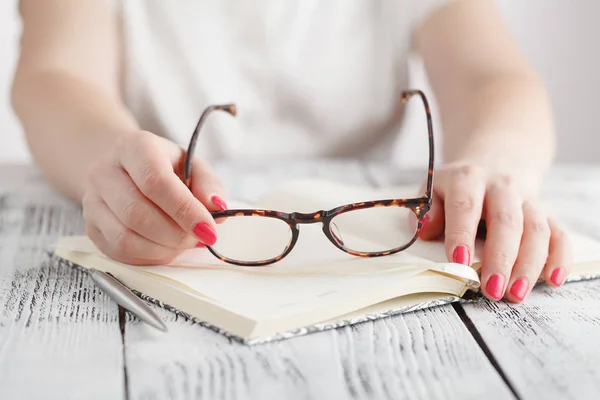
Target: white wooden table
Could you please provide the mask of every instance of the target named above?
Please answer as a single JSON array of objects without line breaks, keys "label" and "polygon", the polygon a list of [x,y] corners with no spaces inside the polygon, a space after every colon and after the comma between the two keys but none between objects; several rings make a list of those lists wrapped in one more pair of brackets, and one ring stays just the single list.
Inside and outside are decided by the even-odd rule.
[{"label": "white wooden table", "polygon": [[[232,342],[211,331],[157,308],[170,330],[167,335],[153,330],[123,312],[94,286],[86,274],[53,261],[44,250],[61,235],[84,232],[79,208],[53,192],[34,168],[23,166],[0,165],[0,399],[367,399],[600,399],[600,280],[569,284],[557,290],[539,286],[522,306],[487,302],[441,307],[270,344],[248,347]],[[216,165],[232,196],[251,199],[284,180],[308,176],[320,176],[355,183],[388,184],[415,177],[387,166],[337,161],[325,163],[303,163],[264,167],[248,165]],[[600,239],[600,168],[564,167],[553,170],[544,189],[544,197],[568,226]]]}]

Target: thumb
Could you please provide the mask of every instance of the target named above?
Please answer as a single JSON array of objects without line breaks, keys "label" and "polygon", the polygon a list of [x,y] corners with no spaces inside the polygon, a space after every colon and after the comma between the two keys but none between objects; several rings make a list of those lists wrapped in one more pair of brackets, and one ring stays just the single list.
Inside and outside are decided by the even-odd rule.
[{"label": "thumb", "polygon": [[425,215],[420,233],[420,238],[424,240],[433,240],[439,238],[443,233],[445,224],[443,200],[440,196],[434,193],[432,200],[432,205],[428,213]]}]

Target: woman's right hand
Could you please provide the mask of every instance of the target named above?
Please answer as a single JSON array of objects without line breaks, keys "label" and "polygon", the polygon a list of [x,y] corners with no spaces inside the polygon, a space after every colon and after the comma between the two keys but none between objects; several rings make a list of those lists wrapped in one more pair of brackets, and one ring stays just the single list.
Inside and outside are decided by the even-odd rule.
[{"label": "woman's right hand", "polygon": [[215,244],[216,239],[216,224],[209,211],[226,210],[224,187],[209,166],[201,160],[195,158],[192,163],[192,191],[188,189],[177,174],[184,152],[180,147],[168,140],[145,131],[123,134],[110,152],[90,168],[84,196],[82,202],[86,232],[100,251],[111,258],[124,263],[138,265],[152,265],[168,263],[185,249]]}]

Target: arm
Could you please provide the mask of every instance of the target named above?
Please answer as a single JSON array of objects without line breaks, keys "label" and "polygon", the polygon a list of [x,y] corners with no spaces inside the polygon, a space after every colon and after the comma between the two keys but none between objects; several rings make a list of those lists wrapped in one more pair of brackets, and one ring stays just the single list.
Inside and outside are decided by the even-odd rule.
[{"label": "arm", "polygon": [[108,0],[20,0],[20,10],[24,24],[20,57],[13,85],[12,98],[14,108],[22,123],[33,158],[53,186],[70,198],[81,203],[88,236],[104,254],[119,261],[131,264],[165,264],[186,249],[207,244],[212,246],[216,240],[216,224],[209,211],[225,208],[223,187],[207,164],[194,159],[191,192],[175,172],[181,161],[182,149],[174,143],[151,133],[139,130],[136,122],[122,103],[119,92],[119,68],[117,31]]},{"label": "arm", "polygon": [[572,260],[570,244],[559,225],[550,217],[537,197],[543,176],[552,162],[555,149],[555,136],[549,101],[540,79],[526,62],[510,36],[491,0],[451,0],[426,19],[415,36],[416,47],[422,56],[432,87],[438,100],[445,139],[444,154],[445,162],[436,172],[434,201],[428,224],[423,230],[422,238],[429,239],[443,235],[448,259],[455,262],[467,264],[471,263],[478,224],[483,220],[487,229],[482,259],[481,280],[483,293],[492,300],[507,299],[513,302],[523,301],[541,275],[548,284],[555,287],[563,283]]},{"label": "arm", "polygon": [[523,172],[522,167],[526,167],[528,184],[537,184],[551,163],[555,149],[555,135],[551,111],[546,92],[541,80],[527,63],[510,36],[491,0],[454,0],[433,14],[424,24],[416,37],[416,45],[423,58],[430,81],[438,100],[445,138],[444,157],[447,162],[467,162],[492,164],[497,168],[511,174],[510,166]]},{"label": "arm", "polygon": [[65,195],[77,201],[82,201],[86,174],[93,162],[108,151],[115,143],[120,134],[137,129],[136,123],[120,100],[118,88],[118,51],[115,22],[107,0],[21,0],[20,8],[23,24],[20,55],[12,89],[12,101],[14,109],[22,124],[32,156],[52,185]]}]

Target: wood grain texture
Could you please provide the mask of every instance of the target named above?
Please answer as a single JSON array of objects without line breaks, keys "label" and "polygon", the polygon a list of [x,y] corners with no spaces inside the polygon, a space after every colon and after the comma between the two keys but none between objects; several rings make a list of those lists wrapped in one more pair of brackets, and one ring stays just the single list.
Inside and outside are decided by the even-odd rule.
[{"label": "wood grain texture", "polygon": [[85,274],[73,268],[62,265],[49,257],[46,250],[60,234],[82,233],[83,229],[79,210],[74,205],[59,198],[42,183],[38,174],[30,168],[9,169],[3,166],[0,173],[0,399],[45,399],[49,398],[72,399],[118,399],[124,396],[124,381],[122,347],[117,308],[108,298],[99,292]]},{"label": "wood grain texture", "polygon": [[[598,399],[600,394],[600,280],[585,282],[569,283],[557,289],[544,285],[536,287],[528,299],[520,305],[489,302],[465,306],[465,311],[480,334],[521,399]],[[600,169],[587,167],[555,168],[543,190],[543,196],[553,212],[562,223],[569,228],[600,240],[600,213],[596,210],[600,202]]]},{"label": "wood grain texture", "polygon": [[220,335],[155,307],[169,326],[169,332],[164,334],[129,318],[125,331],[126,358],[130,399],[401,399],[479,399],[483,397],[498,399],[512,399],[512,395],[451,307],[442,307],[396,317],[258,346],[246,346],[228,340]]},{"label": "wood grain texture", "polygon": [[520,305],[489,302],[465,306],[465,311],[480,333],[520,398],[525,399],[597,399],[600,392],[600,322],[600,281],[569,283],[558,290],[546,286],[536,288],[527,301]]},{"label": "wood grain texture", "polygon": [[[428,310],[346,328],[314,334],[280,342],[250,347],[231,342],[218,334],[179,318],[163,310],[159,310],[170,330],[168,334],[160,333],[130,318],[126,324],[125,347],[129,393],[131,399],[415,399],[481,399],[484,395],[488,398],[507,399],[514,398],[451,306]],[[230,197],[252,200],[269,189],[290,179],[323,176],[349,183],[365,183],[369,176],[361,163],[301,163],[268,170],[251,166],[217,166],[217,171],[230,190]]]}]

